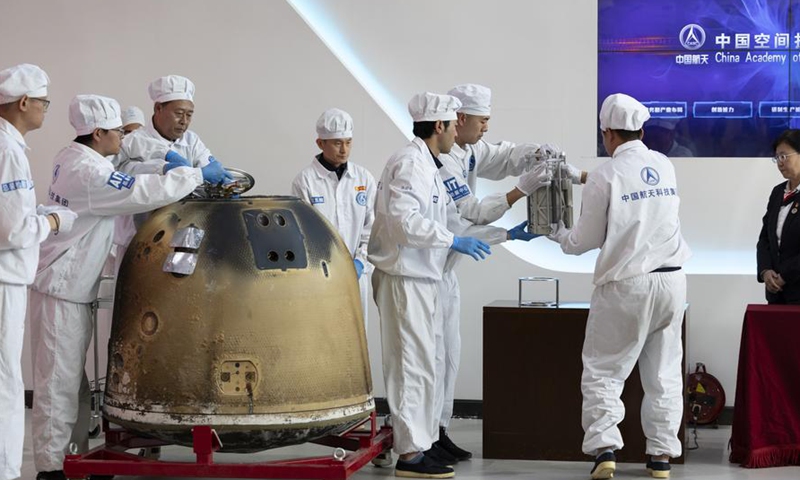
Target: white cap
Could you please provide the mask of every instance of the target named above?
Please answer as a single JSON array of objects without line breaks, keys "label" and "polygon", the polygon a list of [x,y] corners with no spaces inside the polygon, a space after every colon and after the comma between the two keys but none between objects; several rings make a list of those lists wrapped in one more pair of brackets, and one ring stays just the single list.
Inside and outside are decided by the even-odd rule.
[{"label": "white cap", "polygon": [[637,100],[627,95],[618,93],[608,96],[602,104],[599,116],[601,130],[605,131],[609,129],[616,130],[638,131],[642,129],[643,125],[650,117],[648,109]]},{"label": "white cap", "polygon": [[30,64],[21,64],[0,71],[0,104],[6,104],[11,103],[21,98],[26,95],[32,98],[43,97],[47,96],[47,88],[49,84],[49,78],[45,72],[38,66]]},{"label": "white cap", "polygon": [[111,98],[95,95],[76,95],[69,104],[69,117],[70,123],[75,129],[78,136],[90,134],[97,128],[104,129],[113,129],[122,127],[119,102]]},{"label": "white cap", "polygon": [[187,100],[193,102],[193,98],[195,91],[195,86],[188,78],[176,75],[168,75],[154,80],[148,87],[149,97],[156,103],[164,103],[176,100]]},{"label": "white cap", "polygon": [[322,113],[316,124],[316,131],[319,139],[340,139],[353,137],[353,121],[351,116],[346,112],[340,109],[335,108],[331,108]]},{"label": "white cap", "polygon": [[144,114],[141,109],[135,106],[129,106],[122,112],[121,116],[122,122],[122,126],[126,126],[132,124],[139,124],[143,126],[145,125],[145,119]]},{"label": "white cap", "polygon": [[453,96],[426,92],[413,96],[408,105],[408,110],[414,122],[435,121],[440,120],[444,121],[451,120],[455,120],[457,117],[456,113],[461,106],[460,100]]},{"label": "white cap", "polygon": [[487,116],[491,115],[491,89],[482,85],[472,84],[464,84],[455,86],[447,94],[458,98],[461,102],[463,106],[457,112],[473,115]]}]

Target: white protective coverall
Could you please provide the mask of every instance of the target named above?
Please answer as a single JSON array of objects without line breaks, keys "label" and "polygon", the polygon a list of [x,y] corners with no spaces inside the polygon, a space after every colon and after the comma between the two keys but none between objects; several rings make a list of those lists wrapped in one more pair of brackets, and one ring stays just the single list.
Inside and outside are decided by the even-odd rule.
[{"label": "white protective coverall", "polygon": [[[462,148],[456,144],[448,154],[442,154],[439,159],[443,165],[440,172],[448,193],[455,203],[462,217],[477,225],[485,225],[496,221],[510,209],[505,193],[495,193],[479,199],[474,195],[478,177],[494,180],[500,180],[509,176],[520,176],[535,162],[534,154],[540,147],[535,144],[516,144],[508,142],[493,144],[480,140],[475,144]],[[436,366],[439,374],[443,379],[443,389],[436,393],[442,397],[442,410],[439,415],[439,425],[448,428],[453,412],[454,394],[460,359],[461,344],[460,329],[460,289],[457,276],[454,270],[461,255],[451,250],[448,254],[439,296],[442,300],[444,348],[444,364]],[[499,243],[506,240],[503,236],[489,243]]]},{"label": "white protective coverall", "polygon": [[[165,156],[169,150],[174,151],[188,160],[193,167],[205,167],[209,162],[209,158],[213,155],[196,133],[190,130],[185,131],[183,135],[173,142],[165,138],[151,125],[147,125],[136,130],[124,137],[120,153],[112,158],[112,163],[119,171],[131,175],[146,173],[162,173],[165,163]],[[128,244],[135,234],[137,229],[132,217],[118,217],[115,236],[115,242],[118,246],[116,256],[115,273],[118,269]],[[145,217],[136,217],[136,221],[143,221]]]},{"label": "white protective coverall", "polygon": [[369,274],[373,269],[367,258],[367,248],[374,219],[374,208],[377,182],[371,173],[365,168],[351,162],[347,162],[347,168],[340,180],[335,172],[327,170],[316,158],[311,164],[299,172],[292,184],[292,194],[300,198],[314,207],[330,222],[343,239],[353,258],[358,260],[365,266],[359,282],[364,323],[366,328],[367,322],[369,287]]},{"label": "white protective coverall", "polygon": [[373,293],[381,318],[382,359],[387,398],[392,416],[395,452],[402,454],[428,450],[438,438],[440,408],[435,393],[442,381],[436,370],[437,361],[443,361],[441,299],[437,298],[446,258],[455,236],[465,235],[478,237],[487,241],[506,237],[506,230],[489,226],[477,227],[462,219],[447,192],[429,148],[423,140],[415,138],[412,142],[393,155],[387,163],[378,186],[375,207],[375,219],[368,249],[370,262],[376,267],[373,276]]},{"label": "white protective coverall", "polygon": [[191,162],[192,166],[201,168],[209,164],[209,157],[213,155],[196,133],[190,130],[185,131],[182,136],[172,142],[165,138],[151,125],[147,125],[125,136],[120,153],[113,158],[112,162],[121,171],[133,175],[141,173],[161,173],[166,162],[165,157],[169,150],[175,151]]},{"label": "white protective coverall", "polygon": [[96,298],[101,274],[112,244],[115,215],[146,212],[174,202],[186,196],[204,181],[200,168],[178,167],[164,175],[144,174],[133,177],[115,170],[111,162],[89,147],[73,142],[54,158],[53,178],[48,195],[52,201],[57,201],[75,211],[79,216],[70,232],[53,236],[42,244],[38,270],[30,291],[29,312],[31,320],[34,375],[34,406],[32,420],[34,461],[37,471],[61,470],[66,449],[71,441],[76,442],[81,452],[88,447],[89,386],[84,370],[86,353],[92,334],[91,302]]},{"label": "white protective coverall", "polygon": [[612,159],[590,173],[583,191],[581,215],[572,230],[561,229],[554,235],[566,254],[580,254],[595,248],[601,248],[595,268],[593,293],[582,355],[584,367],[582,379],[583,404],[584,454],[596,455],[599,449],[624,447],[617,424],[624,419],[624,406],[620,399],[625,382],[638,360],[644,393],[641,414],[648,455],[678,457],[682,447],[677,435],[683,417],[681,328],[686,298],[686,279],[682,270],[663,273],[650,273],[663,267],[681,267],[692,255],[681,234],[679,218],[679,199],[674,168],[667,157],[649,149],[639,140],[624,143],[615,149]]},{"label": "white protective coverall", "polygon": [[36,200],[33,181],[26,153],[28,148],[21,133],[9,122],[0,117],[0,480],[8,480],[20,477],[25,430],[24,421],[24,386],[21,366],[27,298],[27,286],[33,281],[39,256],[39,244],[47,238],[52,229],[46,216],[36,214]]}]

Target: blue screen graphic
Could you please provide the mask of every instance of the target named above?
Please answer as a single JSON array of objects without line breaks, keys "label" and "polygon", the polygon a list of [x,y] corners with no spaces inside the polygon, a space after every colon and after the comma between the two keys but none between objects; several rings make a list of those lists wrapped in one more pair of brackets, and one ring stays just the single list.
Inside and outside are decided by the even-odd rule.
[{"label": "blue screen graphic", "polygon": [[[783,129],[800,127],[800,0],[599,0],[598,109],[606,96],[619,92],[631,95],[650,108],[651,120],[646,123],[644,141],[649,147],[674,157],[763,157],[772,155],[772,141]],[[598,154],[605,155],[601,139],[598,135]]]}]

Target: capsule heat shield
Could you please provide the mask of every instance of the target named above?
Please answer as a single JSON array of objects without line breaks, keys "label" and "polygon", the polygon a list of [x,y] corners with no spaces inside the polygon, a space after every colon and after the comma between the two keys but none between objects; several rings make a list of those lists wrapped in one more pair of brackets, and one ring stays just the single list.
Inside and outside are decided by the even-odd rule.
[{"label": "capsule heat shield", "polygon": [[220,436],[224,451],[245,452],[302,442],[340,431],[369,416],[374,407],[368,354],[357,279],[350,252],[332,226],[313,208],[295,197],[245,197],[237,199],[190,199],[159,209],[143,224],[127,250],[118,277],[109,353],[104,412],[109,421],[169,442],[191,446],[191,427],[210,424]]}]

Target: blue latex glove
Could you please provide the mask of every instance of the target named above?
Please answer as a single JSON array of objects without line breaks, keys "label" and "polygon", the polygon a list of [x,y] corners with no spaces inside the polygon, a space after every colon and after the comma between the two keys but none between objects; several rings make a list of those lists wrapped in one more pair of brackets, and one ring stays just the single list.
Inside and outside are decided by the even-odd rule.
[{"label": "blue latex glove", "polygon": [[[231,182],[234,181],[234,177],[226,170],[224,170],[224,177],[222,181],[223,185]],[[214,156],[209,156],[209,162],[214,163],[214,162],[218,163],[222,165]]]},{"label": "blue latex glove", "polygon": [[201,168],[204,180],[214,185],[217,185],[221,183],[227,183],[233,179],[231,175],[225,170],[221,163],[210,157],[210,163]]},{"label": "blue latex glove", "polygon": [[364,267],[363,263],[358,259],[354,259],[354,264],[357,275],[357,277],[359,280],[363,273]]},{"label": "blue latex glove", "polygon": [[166,153],[165,159],[168,163],[164,166],[163,173],[166,174],[170,170],[174,168],[186,166],[191,167],[191,162],[187,159],[176,152],[171,150]]},{"label": "blue latex glove", "polygon": [[533,234],[526,231],[527,221],[525,221],[508,231],[508,238],[511,240],[516,240],[529,241],[542,235],[540,234]]},{"label": "blue latex glove", "polygon": [[455,237],[451,248],[456,251],[463,254],[472,256],[477,261],[484,259],[486,255],[490,255],[491,253],[489,245],[473,237]]}]

